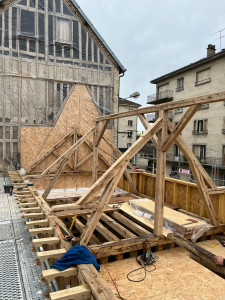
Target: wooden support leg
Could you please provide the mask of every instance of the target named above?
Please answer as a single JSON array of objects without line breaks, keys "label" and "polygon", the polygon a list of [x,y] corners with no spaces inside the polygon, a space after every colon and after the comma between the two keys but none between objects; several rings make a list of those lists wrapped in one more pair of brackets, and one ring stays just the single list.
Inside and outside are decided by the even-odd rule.
[{"label": "wooden support leg", "polygon": [[[156,184],[155,201],[155,205],[154,226],[154,233],[157,235],[162,235],[163,233],[163,210],[164,206],[165,186],[165,180],[166,158],[166,152],[162,152],[162,144],[163,142],[166,138],[167,132],[167,127],[165,122],[164,125],[158,133],[158,137],[157,156]],[[165,112],[164,111],[160,111],[160,113],[159,117],[167,117]]]},{"label": "wooden support leg", "polygon": [[123,166],[115,175],[115,177],[108,182],[104,190],[100,199],[100,202],[99,207],[96,212],[92,214],[86,226],[86,230],[82,233],[80,243],[82,245],[87,245],[96,227],[96,226],[100,219],[104,210],[108,203],[111,197],[113,192],[117,185],[126,167],[127,166]]},{"label": "wooden support leg", "polygon": [[51,181],[47,188],[45,190],[42,196],[42,198],[46,200],[54,184],[60,176],[64,167],[68,160],[66,157],[61,163],[60,166],[57,171],[54,177]]}]

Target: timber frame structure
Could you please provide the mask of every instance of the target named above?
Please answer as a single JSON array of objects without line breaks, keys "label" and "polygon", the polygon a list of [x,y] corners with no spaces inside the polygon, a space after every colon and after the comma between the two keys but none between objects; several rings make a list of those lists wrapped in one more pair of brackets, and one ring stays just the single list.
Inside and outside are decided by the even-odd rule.
[{"label": "timber frame structure", "polygon": [[[153,107],[147,107],[97,118],[95,122],[95,126],[82,136],[39,175],[34,175],[30,173],[34,165],[38,164],[44,156],[28,167],[29,171],[25,179],[34,179],[49,178],[50,182],[41,197],[34,187],[27,187],[23,179],[15,172],[9,172],[11,179],[17,187],[22,185],[22,192],[16,188],[16,193],[25,217],[33,220],[26,224],[31,227],[30,231],[31,235],[47,233],[55,236],[47,238],[33,239],[36,247],[43,244],[52,245],[61,245],[59,249],[45,251],[37,254],[40,260],[60,258],[71,245],[64,241],[58,232],[56,224],[60,224],[66,229],[70,228],[73,233],[70,221],[76,220],[76,225],[80,230],[79,243],[88,247],[99,258],[104,258],[112,255],[121,256],[125,253],[149,248],[148,241],[152,247],[162,247],[166,245],[178,244],[187,249],[194,248],[184,241],[190,238],[190,234],[185,234],[183,240],[174,234],[168,233],[163,226],[163,220],[165,189],[165,175],[166,151],[174,141],[185,156],[190,165],[208,218],[211,225],[205,235],[212,235],[225,232],[225,225],[220,223],[210,195],[223,194],[225,190],[217,188],[194,154],[188,147],[180,135],[181,132],[202,104],[225,101],[225,92],[206,95],[176,102],[157,105]],[[115,199],[114,191],[124,173],[131,188],[133,200],[144,196],[138,192],[131,175],[135,168],[128,161],[151,139],[157,150],[157,165],[155,191],[155,203],[154,228],[144,228],[130,220],[120,213],[120,208],[108,205]],[[87,143],[89,136],[93,136],[93,142],[91,146],[93,153],[89,156],[93,158],[92,171],[92,185],[87,192],[74,201],[58,205],[50,205],[49,193],[76,149],[83,143]],[[137,115],[140,119],[146,130],[144,134],[123,154],[111,143],[104,137],[104,133],[110,120]],[[91,276],[93,270],[85,271],[83,265],[74,270],[68,270],[74,273],[80,272],[84,285],[81,290],[88,295],[93,294],[95,299],[115,299],[108,289],[106,294],[96,293],[96,283],[91,287]],[[99,153],[99,144],[103,138],[112,149],[115,162],[101,175],[99,171],[99,161],[101,157]],[[167,117],[168,111],[182,107],[190,107],[175,127]],[[148,123],[144,115],[151,112],[158,112],[158,118],[152,126]],[[95,229],[108,238],[108,242],[101,244],[94,234]],[[125,224],[138,234],[136,236],[120,224]],[[85,224],[81,223],[75,216],[80,216],[85,220]],[[110,213],[120,223],[116,223],[106,213]],[[118,239],[113,232],[119,232],[123,239]],[[55,276],[65,276],[58,274],[47,274],[51,279]],[[51,299],[71,299],[64,297],[60,298],[60,293],[58,298],[52,295]],[[213,271],[224,275],[224,272],[217,268]],[[192,252],[197,261],[197,255],[198,249]],[[107,226],[101,226],[100,219],[104,221]],[[209,253],[204,252],[205,257],[211,258]],[[41,228],[32,228],[36,225]],[[50,152],[55,150],[54,146]],[[77,290],[71,292],[78,293]]]}]

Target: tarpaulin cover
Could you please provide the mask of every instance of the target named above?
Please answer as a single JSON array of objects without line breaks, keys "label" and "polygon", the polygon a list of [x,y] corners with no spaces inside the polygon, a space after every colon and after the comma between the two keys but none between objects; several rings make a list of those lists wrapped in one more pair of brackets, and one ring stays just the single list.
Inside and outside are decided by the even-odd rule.
[{"label": "tarpaulin cover", "polygon": [[79,264],[92,264],[96,268],[98,272],[100,271],[100,267],[98,263],[97,262],[96,257],[89,251],[87,247],[83,246],[73,246],[65,253],[63,257],[55,262],[51,267],[51,268],[55,268],[59,270],[60,271],[62,271],[72,266]]}]

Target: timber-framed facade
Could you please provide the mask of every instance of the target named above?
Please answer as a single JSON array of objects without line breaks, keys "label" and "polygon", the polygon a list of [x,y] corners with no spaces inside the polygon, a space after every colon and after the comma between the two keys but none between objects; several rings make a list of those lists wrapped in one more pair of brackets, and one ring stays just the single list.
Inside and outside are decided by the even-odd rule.
[{"label": "timber-framed facade", "polygon": [[119,74],[125,72],[124,68],[88,19],[75,1],[53,0],[44,1],[22,0],[20,1],[0,1],[0,25],[1,29],[0,42],[0,58],[1,62],[0,79],[0,164],[2,169],[4,165],[9,166],[20,166],[20,132],[21,126],[31,126],[50,127],[54,125],[66,101],[72,87],[79,83],[83,84],[87,87],[94,102],[103,116],[118,110]]}]

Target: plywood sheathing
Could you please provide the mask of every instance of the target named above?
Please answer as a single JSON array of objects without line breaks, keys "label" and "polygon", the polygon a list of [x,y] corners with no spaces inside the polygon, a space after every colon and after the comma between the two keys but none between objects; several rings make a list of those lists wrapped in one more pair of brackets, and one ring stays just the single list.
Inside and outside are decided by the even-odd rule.
[{"label": "plywood sheathing", "polygon": [[[225,294],[225,289],[224,280],[207,269],[189,258],[189,252],[181,248],[176,248],[168,250],[153,253],[160,258],[155,262],[156,270],[151,273],[147,273],[147,278],[143,281],[138,283],[129,281],[127,278],[127,273],[140,267],[137,263],[135,258],[131,258],[120,261],[113,262],[106,265],[109,271],[116,283],[121,295],[124,299],[135,300],[151,299],[152,300],[190,300],[190,299],[194,300],[205,299],[203,300],[221,299]],[[100,273],[112,289],[114,288],[105,267],[102,267]],[[140,270],[133,274],[131,278],[136,280],[144,277],[144,270]],[[150,265],[147,269],[153,269]]]},{"label": "plywood sheathing", "polygon": [[[59,141],[67,134],[74,129],[77,129],[77,132],[83,135],[91,128],[94,127],[95,119],[100,116],[97,108],[87,88],[83,85],[79,84],[74,87],[59,116],[56,123],[53,127],[24,126],[21,130],[21,166],[26,169],[29,166],[39,157],[54,146]],[[91,185],[90,175],[85,174],[82,179],[78,179],[77,175],[72,176],[71,180],[67,176],[63,178],[62,176],[56,183],[54,187],[56,188],[75,187],[73,182],[77,182],[76,186],[79,187]],[[57,157],[53,153],[44,159],[32,172],[42,172],[48,166],[55,161]],[[112,155],[112,151],[105,141],[102,140],[100,144],[99,151],[106,159],[110,164],[112,160],[110,156],[105,153],[106,152]],[[73,136],[65,140],[65,142],[57,149],[57,153],[60,155],[66,151],[71,146],[73,142]],[[78,161],[87,156],[92,150],[85,144],[78,149]],[[80,167],[83,170],[88,171],[92,171],[92,160],[91,158]],[[112,141],[112,129],[106,129],[105,136],[108,140]],[[103,161],[99,160],[99,170],[106,170],[107,166]],[[36,181],[37,185],[37,188],[44,188],[42,181]],[[71,171],[71,169],[67,165],[64,170]],[[72,164],[73,157],[68,162]],[[92,137],[88,140],[92,143]],[[101,147],[104,151],[104,154],[101,150]],[[79,185],[81,181],[83,185]],[[64,184],[66,181],[66,187]]]}]

